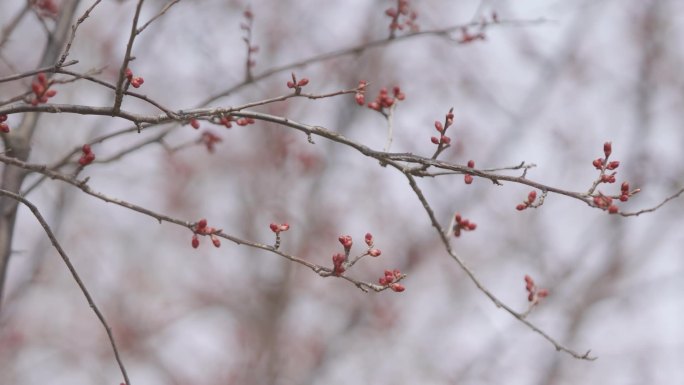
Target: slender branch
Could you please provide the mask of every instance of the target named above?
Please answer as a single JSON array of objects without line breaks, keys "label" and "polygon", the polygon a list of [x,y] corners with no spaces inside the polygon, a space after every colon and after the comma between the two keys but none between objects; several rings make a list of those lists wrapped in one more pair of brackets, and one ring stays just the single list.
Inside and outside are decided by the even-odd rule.
[{"label": "slender branch", "polygon": [[666,198],[659,204],[653,207],[648,209],[644,209],[634,212],[624,212],[626,213],[621,212],[618,214],[626,217],[631,216],[638,216],[642,214],[656,211],[670,201],[677,198],[684,193],[684,187],[677,192],[670,196]]},{"label": "slender branch", "polygon": [[125,73],[131,60],[131,53],[134,41],[137,35],[136,30],[140,13],[144,0],[139,0],[136,9],[132,24],[131,31],[126,49],[126,52],[120,70],[116,88],[115,102],[112,110],[114,115],[119,112],[123,99]]},{"label": "slender branch", "polygon": [[28,207],[43,228],[50,241],[66,265],[87,301],[89,305],[96,315],[105,330],[120,370],[127,385],[131,384],[119,353],[111,328],[86,287],[69,258],[52,231],[49,225],[45,220],[35,205],[23,197],[8,190],[0,189],[0,195],[8,197],[20,202]]},{"label": "slender branch", "polygon": [[160,11],[160,12],[148,21],[142,26],[136,30],[136,34],[139,34],[145,29],[153,22],[157,19],[162,16],[174,5],[180,1],[181,0],[174,0],[169,3],[166,4]]},{"label": "slender branch", "polygon": [[[51,179],[55,179],[64,182],[77,188],[89,195],[99,199],[105,202],[114,204],[150,217],[155,219],[160,223],[165,222],[184,227],[194,232],[195,224],[191,222],[178,219],[117,198],[110,197],[102,193],[96,191],[90,188],[87,183],[89,179],[79,180],[74,177],[70,176],[51,170],[45,165],[30,164],[0,153],[0,162],[10,165],[16,166],[28,171],[36,172],[44,175]],[[220,231],[212,234],[230,241],[238,245],[243,245],[267,251],[278,255],[290,261],[307,267],[322,277],[328,277],[333,275],[333,269],[309,262],[303,259],[281,251],[272,246],[253,241],[247,240]],[[388,289],[389,287],[361,281],[346,275],[340,275],[339,277],[352,283],[365,292],[372,290],[378,292]]]},{"label": "slender branch", "polygon": [[[243,81],[224,91],[209,97],[200,103],[201,107],[218,99],[229,95],[252,83],[262,80],[278,73],[309,65],[315,63],[329,60],[349,55],[358,55],[370,49],[376,48],[397,42],[421,37],[432,36],[444,36],[448,37],[451,32],[460,31],[463,27],[480,26],[482,22],[469,22],[471,23],[461,24],[439,29],[427,30],[399,36],[392,39],[385,38],[334,51],[312,56],[308,58],[288,64],[273,68]],[[510,26],[536,24],[549,22],[544,19],[538,19],[534,20],[504,20],[492,25],[497,26]]]},{"label": "slender branch", "polygon": [[7,42],[9,38],[20,22],[30,9],[31,3],[27,1],[25,5],[21,10],[2,30],[2,37],[0,40],[0,49]]},{"label": "slender branch", "polygon": [[591,351],[589,350],[583,354],[578,353],[562,345],[549,335],[526,319],[523,314],[518,313],[500,300],[483,285],[473,271],[467,265],[463,259],[457,254],[453,250],[445,232],[436,217],[432,208],[416,182],[414,176],[404,170],[399,169],[407,178],[412,189],[418,198],[427,214],[433,227],[435,228],[447,252],[477,287],[482,292],[498,307],[503,309],[531,329],[553,344],[556,350],[565,352],[578,359],[595,360],[596,358],[589,355]]},{"label": "slender branch", "polygon": [[25,72],[18,74],[8,76],[0,79],[0,83],[8,82],[28,77],[30,77],[42,72],[59,72],[58,69],[73,65],[78,63],[78,60],[71,60],[67,62],[60,65],[52,65],[43,67],[38,69]]},{"label": "slender branch", "polygon": [[91,7],[90,6],[71,28],[71,35],[66,45],[64,52],[55,66],[55,68],[61,68],[67,57],[68,57],[71,46],[76,36],[76,32],[78,28],[89,16],[92,11],[102,0],[96,0]]}]

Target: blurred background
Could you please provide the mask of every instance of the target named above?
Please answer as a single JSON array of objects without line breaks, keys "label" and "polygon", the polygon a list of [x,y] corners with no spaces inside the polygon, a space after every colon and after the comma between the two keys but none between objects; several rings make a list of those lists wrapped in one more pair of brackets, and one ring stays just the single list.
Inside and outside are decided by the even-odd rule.
[{"label": "blurred background", "polygon": [[[209,224],[235,236],[268,244],[274,241],[268,223],[288,222],[292,228],[283,235],[282,250],[317,264],[332,266],[331,255],[343,251],[336,237],[347,233],[356,241],[352,253],[363,252],[363,234],[371,231],[382,256],[363,260],[348,272],[354,278],[375,282],[387,268],[406,272],[405,292],[364,293],[342,279],[323,278],[276,255],[227,242],[217,249],[206,239],[193,250],[189,231],[101,201],[57,181],[46,181],[27,196],[44,213],[112,328],[133,384],[578,384],[684,384],[684,317],[683,200],[675,200],[653,213],[627,218],[614,216],[560,195],[549,195],[541,209],[515,211],[531,188],[510,183],[499,186],[480,179],[467,186],[460,175],[418,180],[444,227],[456,211],[478,224],[477,230],[453,239],[453,246],[494,294],[518,311],[526,310],[525,273],[551,292],[527,318],[567,347],[600,357],[595,361],[581,361],[564,354],[487,299],[447,255],[418,199],[400,173],[341,145],[317,137],[311,145],[302,133],[265,122],[228,129],[203,122],[199,132],[186,125],[167,125],[124,135],[92,147],[101,161],[169,130],[163,145],[156,141],[113,161],[86,167],[92,189],[189,222],[207,217]],[[367,99],[372,100],[381,87],[399,85],[407,97],[395,108],[392,151],[432,155],[434,126],[453,107],[452,146],[441,157],[462,164],[473,158],[478,168],[515,166],[523,161],[536,164],[527,177],[563,189],[585,192],[597,175],[591,160],[602,156],[604,141],[613,141],[613,159],[621,161],[616,184],[599,189],[615,195],[624,180],[643,191],[619,207],[627,212],[653,207],[684,185],[684,76],[684,3],[677,1],[567,1],[410,1],[422,32],[490,18],[521,21],[486,27],[484,39],[461,45],[462,32],[416,37],[294,69],[297,76],[311,79],[305,92],[324,93],[355,87],[361,79],[369,81]],[[245,80],[244,9],[253,12],[254,75],[313,56],[388,37],[390,18],[384,14],[396,1],[252,1],[204,0],[179,2],[136,38],[131,69],[146,81],[138,91],[172,109],[191,109]],[[103,329],[30,211],[20,208],[0,320],[0,384],[119,384],[122,380]],[[137,1],[103,1],[81,26],[69,58],[79,60],[73,71],[103,70],[96,77],[115,83]],[[356,104],[352,94],[319,100],[290,100],[253,109],[325,127],[380,151],[386,143],[387,125],[381,114]],[[131,127],[121,119],[63,114],[42,115],[32,145],[31,162],[51,164],[88,140]],[[0,48],[0,77],[34,69],[46,43],[44,27],[55,23],[29,12]],[[231,106],[285,94],[290,73],[285,70],[211,102],[209,106]],[[53,103],[112,106],[114,93],[81,80],[58,86]],[[206,128],[223,138],[212,155],[201,145],[169,150],[197,140]],[[24,1],[0,2],[0,26],[5,26],[25,7]],[[1,101],[26,91],[31,80],[0,84]],[[153,17],[168,2],[146,0],[140,21]],[[124,108],[138,113],[159,114],[153,107],[126,98]],[[77,16],[93,3],[81,0]],[[9,126],[18,125],[21,116],[12,115]]]}]

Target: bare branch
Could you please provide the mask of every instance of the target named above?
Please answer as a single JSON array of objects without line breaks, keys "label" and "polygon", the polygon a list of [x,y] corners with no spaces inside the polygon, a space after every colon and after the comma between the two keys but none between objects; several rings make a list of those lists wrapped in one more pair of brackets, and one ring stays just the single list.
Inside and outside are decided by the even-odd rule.
[{"label": "bare branch", "polygon": [[126,70],[131,60],[131,53],[134,41],[137,34],[136,30],[140,13],[144,0],[139,0],[136,9],[132,24],[129,40],[126,48],[126,52],[120,70],[116,88],[115,102],[112,110],[114,115],[119,112],[123,100],[124,92],[124,82]]},{"label": "bare branch", "polygon": [[55,66],[55,68],[61,68],[67,57],[68,57],[71,46],[76,36],[76,32],[78,28],[89,16],[92,11],[102,0],[96,0],[91,7],[88,8],[84,13],[71,28],[71,35],[66,45],[64,52]]},{"label": "bare branch", "polygon": [[174,0],[164,5],[164,6],[157,15],[156,15],[144,24],[144,25],[137,29],[136,34],[139,34],[145,29],[153,22],[157,19],[165,14],[173,5],[177,4],[180,0]]},{"label": "bare branch", "polygon": [[131,384],[117,348],[115,340],[111,329],[104,316],[94,301],[86,286],[81,279],[66,253],[55,236],[50,227],[39,211],[36,206],[22,196],[0,188],[0,195],[8,197],[20,202],[29,208],[40,224],[56,250],[66,265],[87,301],[90,306],[103,326],[106,332],[120,370],[127,385]]}]

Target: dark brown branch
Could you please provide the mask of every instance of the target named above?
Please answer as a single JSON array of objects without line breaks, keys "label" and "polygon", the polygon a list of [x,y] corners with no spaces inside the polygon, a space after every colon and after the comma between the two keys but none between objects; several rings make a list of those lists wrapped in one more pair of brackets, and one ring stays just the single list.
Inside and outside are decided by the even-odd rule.
[{"label": "dark brown branch", "polygon": [[75,281],[86,299],[89,305],[96,315],[105,330],[120,370],[127,385],[131,384],[117,348],[115,340],[111,329],[104,316],[94,301],[86,286],[81,279],[72,263],[49,226],[35,205],[21,196],[12,192],[6,190],[0,189],[0,194],[13,199],[23,204],[28,207],[43,228],[50,241],[66,265]]},{"label": "dark brown branch", "polygon": [[131,53],[134,41],[137,34],[137,25],[140,13],[144,0],[139,0],[136,9],[132,24],[129,40],[126,48],[126,52],[120,70],[116,88],[115,102],[112,111],[113,111],[112,115],[118,114],[123,100],[124,82],[126,70],[131,60]]}]

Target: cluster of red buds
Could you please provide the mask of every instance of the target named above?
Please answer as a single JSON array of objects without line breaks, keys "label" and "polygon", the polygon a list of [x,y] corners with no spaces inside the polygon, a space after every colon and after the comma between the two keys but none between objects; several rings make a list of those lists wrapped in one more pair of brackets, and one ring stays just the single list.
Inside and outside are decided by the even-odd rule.
[{"label": "cluster of red buds", "polygon": [[453,233],[455,237],[459,237],[462,231],[472,231],[476,229],[477,225],[469,220],[464,218],[458,213],[456,213],[454,219],[454,224],[452,228]]},{"label": "cluster of red buds", "polygon": [[604,142],[604,158],[599,158],[595,159],[592,163],[595,168],[601,172],[600,177],[600,183],[615,183],[616,181],[615,176],[617,172],[613,172],[609,174],[604,173],[607,171],[611,171],[615,170],[619,167],[620,163],[619,161],[607,161],[612,152],[612,142]]},{"label": "cluster of red buds", "polygon": [[221,229],[218,230],[212,227],[208,227],[207,220],[203,218],[198,221],[195,225],[193,230],[194,232],[191,243],[193,248],[198,248],[200,243],[198,235],[209,235],[212,242],[214,246],[218,248],[221,244],[220,240],[216,234],[221,232]]},{"label": "cluster of red buds", "polygon": [[42,72],[37,74],[36,80],[32,82],[31,86],[34,96],[30,102],[34,106],[40,103],[47,103],[48,99],[56,95],[57,91],[53,89],[49,89],[50,85],[45,74]]},{"label": "cluster of red buds", "polygon": [[202,133],[201,139],[200,137],[200,142],[204,144],[207,149],[209,153],[214,153],[216,144],[222,142],[222,138],[219,136],[208,130],[207,130]]},{"label": "cluster of red buds", "polygon": [[[464,176],[464,180],[465,184],[472,184],[472,183],[474,179],[472,175],[473,174],[467,174],[465,175]],[[475,167],[475,164],[474,160],[469,160],[466,167],[473,168]]]},{"label": "cluster of red buds", "polygon": [[528,293],[528,301],[534,304],[538,303],[541,298],[547,297],[549,293],[547,289],[543,288],[541,289],[536,286],[533,279],[529,275],[525,275],[524,279],[526,284],[526,289]]},{"label": "cluster of red buds", "polygon": [[6,114],[1,114],[0,117],[0,132],[7,133],[10,131],[9,125],[6,123],[5,122],[7,121],[8,117]]},{"label": "cluster of red buds", "polygon": [[292,80],[288,81],[287,83],[287,87],[295,90],[295,94],[300,94],[301,92],[301,88],[305,86],[309,83],[309,79],[307,78],[303,78],[299,80],[298,81],[293,71],[291,75]]},{"label": "cluster of red buds", "polygon": [[137,76],[135,76],[130,68],[125,69],[125,75],[129,82],[131,86],[135,88],[139,88],[144,82],[144,78]]},{"label": "cluster of red buds", "polygon": [[[446,113],[444,124],[438,121],[435,121],[434,126],[436,130],[440,133],[440,137],[438,138],[434,136],[431,137],[431,142],[439,146],[448,146],[451,142],[451,138],[445,135],[447,130],[453,123],[454,116],[452,107],[447,114]],[[473,164],[474,167],[474,161]]]},{"label": "cluster of red buds", "polygon": [[397,0],[397,6],[386,9],[385,14],[392,19],[389,26],[390,32],[390,36],[393,38],[397,30],[402,30],[406,29],[412,32],[419,32],[419,27],[416,21],[418,15],[416,11],[411,9],[408,0]]},{"label": "cluster of red buds", "polygon": [[524,210],[530,207],[534,207],[533,205],[537,197],[537,194],[535,190],[531,190],[528,195],[527,200],[522,203],[517,205],[516,208],[519,212],[520,211]]},{"label": "cluster of red buds", "polygon": [[340,253],[334,254],[332,258],[333,262],[333,269],[332,274],[338,276],[345,272],[349,268],[365,256],[378,257],[382,254],[381,250],[374,248],[374,244],[373,235],[370,233],[365,233],[364,240],[368,247],[365,252],[351,259],[349,258],[351,249],[353,245],[353,241],[351,235],[343,235],[338,238],[338,240],[343,247],[345,253]]},{"label": "cluster of red buds", "polygon": [[392,92],[392,96],[390,96],[388,89],[384,87],[380,89],[378,94],[373,102],[368,103],[368,108],[384,113],[384,109],[389,108],[393,106],[397,100],[402,102],[405,98],[405,94],[401,90],[399,86],[394,86]]},{"label": "cluster of red buds", "polygon": [[392,290],[396,292],[403,292],[406,288],[398,282],[406,276],[397,269],[391,270],[393,271],[387,270],[384,271],[384,276],[379,278],[378,282],[381,286],[388,287]]},{"label": "cluster of red buds", "polygon": [[[605,142],[603,146],[604,157],[595,159],[592,163],[595,168],[599,171],[599,177],[594,183],[594,188],[601,183],[611,184],[616,182],[616,177],[617,171],[615,171],[620,165],[620,161],[609,161],[612,151],[612,142]],[[629,183],[623,182],[621,186],[621,191],[619,196],[609,196],[605,195],[599,191],[598,195],[593,196],[593,202],[596,207],[606,210],[611,214],[615,214],[619,211],[618,207],[614,204],[614,199],[618,199],[622,202],[628,201],[630,197],[641,191],[637,189],[630,191]]]},{"label": "cluster of red buds", "polygon": [[91,148],[92,147],[88,144],[84,144],[82,147],[82,154],[78,162],[81,166],[85,166],[91,163],[95,160],[95,155]]},{"label": "cluster of red buds", "polygon": [[596,207],[606,210],[611,214],[616,214],[619,210],[617,206],[613,204],[613,198],[609,196],[603,195],[600,191],[598,195],[593,197],[593,202]]}]

